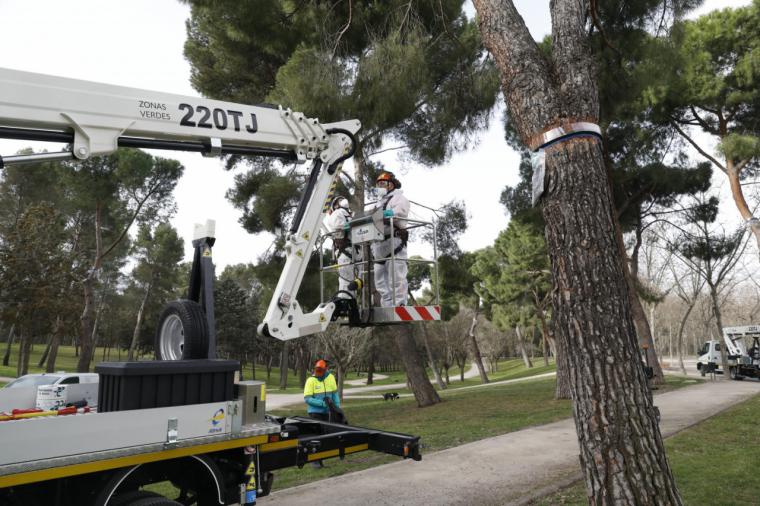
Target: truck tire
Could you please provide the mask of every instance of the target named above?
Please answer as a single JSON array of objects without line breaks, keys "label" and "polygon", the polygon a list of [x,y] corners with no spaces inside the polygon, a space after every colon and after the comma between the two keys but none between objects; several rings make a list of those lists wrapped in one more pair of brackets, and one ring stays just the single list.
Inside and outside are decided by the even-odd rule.
[{"label": "truck tire", "polygon": [[146,499],[158,499],[156,498],[166,499],[159,494],[153,492],[141,490],[134,490],[122,493],[112,498],[107,504],[107,506],[133,506],[138,501]]},{"label": "truck tire", "polygon": [[155,352],[157,360],[178,360],[203,359],[208,357],[208,326],[205,313],[199,303],[189,300],[179,300],[168,303],[160,317],[155,342]]},{"label": "truck tire", "polygon": [[731,379],[733,380],[740,381],[744,379],[744,377],[739,373],[738,368],[739,367],[730,367],[729,370],[729,374]]}]

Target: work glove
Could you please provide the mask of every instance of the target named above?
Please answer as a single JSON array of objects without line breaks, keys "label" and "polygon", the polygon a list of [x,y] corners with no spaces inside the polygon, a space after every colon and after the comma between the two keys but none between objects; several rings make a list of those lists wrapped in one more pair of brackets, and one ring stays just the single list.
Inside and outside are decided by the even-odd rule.
[{"label": "work glove", "polygon": [[388,218],[394,216],[394,212],[393,209],[386,209],[385,211],[384,209],[383,216],[384,218]]}]

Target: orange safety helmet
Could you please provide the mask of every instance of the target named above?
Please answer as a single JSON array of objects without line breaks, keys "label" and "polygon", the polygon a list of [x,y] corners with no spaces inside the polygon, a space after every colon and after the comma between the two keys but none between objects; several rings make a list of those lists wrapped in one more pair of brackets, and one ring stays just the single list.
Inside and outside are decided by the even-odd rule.
[{"label": "orange safety helmet", "polygon": [[327,369],[327,364],[324,360],[320,359],[315,363],[314,368],[315,372],[322,371],[320,372],[325,372]]},{"label": "orange safety helmet", "polygon": [[396,189],[401,188],[401,183],[392,172],[386,171],[382,171],[376,179],[376,183],[382,181],[391,182]]}]

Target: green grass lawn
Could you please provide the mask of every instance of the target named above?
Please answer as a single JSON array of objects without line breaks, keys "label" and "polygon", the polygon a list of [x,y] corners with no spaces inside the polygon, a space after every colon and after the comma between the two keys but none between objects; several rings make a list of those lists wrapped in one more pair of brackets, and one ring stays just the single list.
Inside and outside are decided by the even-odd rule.
[{"label": "green grass lawn", "polygon": [[[76,370],[78,358],[75,354],[75,350],[73,346],[62,346],[59,347],[55,370],[60,371],[72,372]],[[37,364],[45,349],[45,344],[36,344],[32,351],[29,364],[29,373],[36,373],[45,372],[45,367],[38,367]],[[14,344],[12,348],[9,366],[0,366],[0,376],[16,377],[16,366],[18,358],[18,344]],[[106,358],[111,361],[126,360],[127,355],[125,351],[121,351],[121,359],[119,359],[119,354],[117,349],[111,349],[110,359]],[[97,364],[103,360],[103,348],[98,347],[94,355],[94,363]],[[0,346],[0,355],[4,355],[6,344],[2,343]],[[144,360],[153,359],[153,354],[139,357]]]},{"label": "green grass lawn", "polygon": [[[760,475],[757,471],[758,456],[760,452],[760,440],[757,436],[757,422],[760,418],[760,396],[756,396],[716,416],[665,440],[667,454],[685,505],[718,504],[725,506],[739,506],[758,504],[757,492],[760,488]],[[588,505],[584,485],[579,483],[574,486],[547,497],[533,504],[544,506],[561,504],[566,505]]]}]

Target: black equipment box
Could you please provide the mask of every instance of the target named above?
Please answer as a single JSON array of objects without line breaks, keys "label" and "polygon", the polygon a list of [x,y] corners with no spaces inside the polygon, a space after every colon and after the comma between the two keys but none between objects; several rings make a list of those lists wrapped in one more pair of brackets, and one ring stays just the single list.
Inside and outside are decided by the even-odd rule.
[{"label": "black equipment box", "polygon": [[228,401],[234,398],[234,374],[240,367],[240,362],[232,360],[205,360],[121,362],[99,363],[94,369],[99,375],[98,402],[98,412],[107,412]]}]

